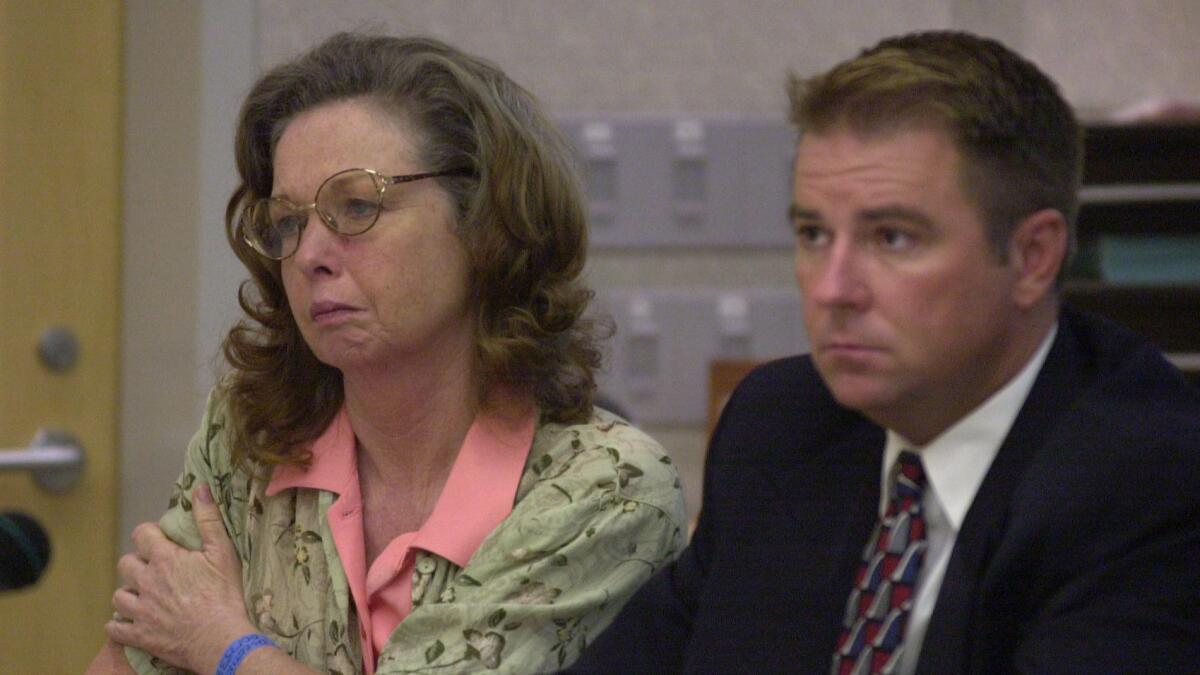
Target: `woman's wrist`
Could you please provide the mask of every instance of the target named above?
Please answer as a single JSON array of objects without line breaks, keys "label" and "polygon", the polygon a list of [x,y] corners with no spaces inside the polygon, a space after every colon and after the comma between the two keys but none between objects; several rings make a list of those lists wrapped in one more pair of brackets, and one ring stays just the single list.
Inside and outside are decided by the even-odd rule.
[{"label": "woman's wrist", "polygon": [[256,632],[252,632],[241,636],[232,641],[222,654],[215,671],[216,675],[234,675],[243,661],[254,651],[260,648],[277,646],[268,636]]},{"label": "woman's wrist", "polygon": [[194,652],[184,667],[196,673],[207,674],[216,673],[224,655],[237,640],[247,635],[258,634],[258,628],[247,621],[238,621],[224,624],[202,632],[201,637],[193,642]]}]

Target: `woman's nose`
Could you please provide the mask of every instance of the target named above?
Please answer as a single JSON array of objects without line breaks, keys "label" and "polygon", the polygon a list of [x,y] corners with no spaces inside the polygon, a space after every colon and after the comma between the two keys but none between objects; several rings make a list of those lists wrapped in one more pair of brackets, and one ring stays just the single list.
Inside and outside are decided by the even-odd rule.
[{"label": "woman's nose", "polygon": [[299,239],[296,250],[292,257],[296,265],[307,275],[334,274],[340,270],[339,256],[342,237],[327,227],[314,207],[308,210],[305,227],[299,234]]}]

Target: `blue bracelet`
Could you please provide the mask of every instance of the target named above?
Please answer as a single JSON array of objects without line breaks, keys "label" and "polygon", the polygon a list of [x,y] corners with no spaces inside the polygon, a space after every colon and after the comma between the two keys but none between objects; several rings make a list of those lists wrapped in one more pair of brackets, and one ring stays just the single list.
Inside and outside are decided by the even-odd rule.
[{"label": "blue bracelet", "polygon": [[231,643],[222,655],[215,675],[234,675],[242,662],[248,654],[258,648],[268,646],[276,646],[272,640],[263,634],[253,633],[242,636]]}]

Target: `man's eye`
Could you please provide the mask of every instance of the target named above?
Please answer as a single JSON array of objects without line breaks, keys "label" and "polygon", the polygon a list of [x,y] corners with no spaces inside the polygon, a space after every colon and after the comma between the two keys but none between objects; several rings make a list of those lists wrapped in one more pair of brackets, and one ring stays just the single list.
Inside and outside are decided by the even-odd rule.
[{"label": "man's eye", "polygon": [[828,242],[829,238],[828,232],[823,228],[816,225],[808,224],[798,224],[794,226],[797,239],[799,244],[810,247],[823,245]]},{"label": "man's eye", "polygon": [[882,247],[890,250],[903,251],[910,250],[917,243],[915,238],[911,233],[895,228],[880,228],[876,233],[876,237],[878,242]]}]

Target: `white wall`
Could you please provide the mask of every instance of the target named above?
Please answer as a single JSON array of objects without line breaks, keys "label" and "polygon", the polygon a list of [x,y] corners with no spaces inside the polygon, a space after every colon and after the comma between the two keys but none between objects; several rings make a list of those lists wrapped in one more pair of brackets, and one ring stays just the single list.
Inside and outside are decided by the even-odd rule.
[{"label": "white wall", "polygon": [[[997,37],[1038,63],[1061,84],[1067,97],[1088,116],[1150,96],[1200,97],[1200,4],[1192,0],[1009,0],[898,0],[891,2],[828,0],[461,0],[429,1],[203,0],[193,3],[126,0],[127,80],[122,448],[124,532],[161,511],[211,382],[220,335],[237,314],[234,293],[241,273],[225,245],[220,223],[232,185],[232,122],[243,94],[260,69],[292,55],[337,30],[366,28],[395,33],[428,33],[489,58],[540,97],[553,114],[603,112],[784,115],[783,74],[790,68],[804,75],[822,70],[886,35],[923,28],[963,28]],[[595,252],[588,272],[597,288],[715,286],[791,287],[790,251],[669,251]],[[681,460],[693,509],[697,504],[705,434],[697,427],[649,428]]]},{"label": "white wall", "polygon": [[121,418],[119,436],[121,475],[119,552],[126,550],[131,527],[165,507],[169,486],[181,468],[180,451],[197,424],[194,383],[199,373],[195,367],[198,225],[200,170],[196,152],[199,114],[199,69],[195,59],[200,50],[197,5],[140,0],[126,3],[125,57],[123,195]]},{"label": "white wall", "polygon": [[228,252],[222,228],[224,205],[236,182],[232,151],[234,125],[238,108],[257,71],[256,6],[244,1],[162,2],[157,0],[127,0],[125,4],[125,101],[123,295],[120,440],[122,476],[120,549],[125,549],[132,526],[157,516],[165,507],[171,485],[182,467],[182,452],[198,424],[206,395],[219,366],[218,347],[224,330],[236,316],[235,292],[243,273],[238,261]]}]

